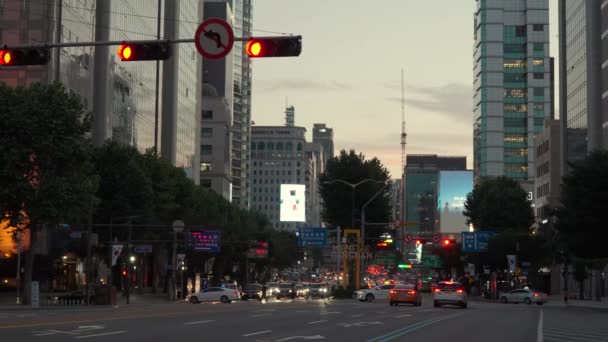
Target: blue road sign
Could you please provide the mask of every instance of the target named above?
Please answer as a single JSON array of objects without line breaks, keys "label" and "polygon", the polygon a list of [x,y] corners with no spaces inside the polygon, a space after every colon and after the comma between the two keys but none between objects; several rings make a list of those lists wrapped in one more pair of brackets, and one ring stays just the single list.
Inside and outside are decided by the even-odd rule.
[{"label": "blue road sign", "polygon": [[300,227],[298,230],[298,247],[324,247],[327,242],[327,228],[319,228]]},{"label": "blue road sign", "polygon": [[220,231],[196,231],[194,232],[190,232],[187,236],[188,240],[189,238],[188,244],[194,251],[198,251],[214,253],[220,253]]},{"label": "blue road sign", "polygon": [[153,248],[152,245],[135,245],[133,249],[135,253],[141,254],[146,253],[152,253]]},{"label": "blue road sign", "polygon": [[488,231],[481,231],[477,232],[462,232],[462,252],[484,252],[488,250],[488,243],[490,239],[495,233]]}]

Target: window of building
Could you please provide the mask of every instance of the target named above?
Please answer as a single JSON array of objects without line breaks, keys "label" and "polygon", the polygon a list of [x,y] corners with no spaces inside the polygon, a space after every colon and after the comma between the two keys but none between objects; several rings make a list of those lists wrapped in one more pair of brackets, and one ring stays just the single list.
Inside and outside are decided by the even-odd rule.
[{"label": "window of building", "polygon": [[200,167],[200,172],[208,172],[212,171],[212,163],[208,162],[201,162]]},{"label": "window of building", "polygon": [[202,120],[212,120],[213,118],[213,111],[211,110],[202,110],[202,116],[201,114]]},{"label": "window of building", "polygon": [[527,91],[526,89],[512,88],[506,88],[504,91],[504,95],[505,97],[518,98],[523,98],[527,97]]},{"label": "window of building", "polygon": [[545,118],[534,118],[534,125],[537,126],[544,126],[544,122]]},{"label": "window of building", "polygon": [[264,142],[258,142],[258,144],[257,149],[262,151],[265,150],[265,146]]},{"label": "window of building", "polygon": [[525,113],[527,113],[527,104],[504,104],[503,107],[503,111],[506,112]]},{"label": "window of building", "polygon": [[526,118],[504,118],[504,126],[507,127],[521,127],[525,128],[527,127],[528,119]]},{"label": "window of building", "polygon": [[526,143],[527,141],[527,135],[525,134],[505,134],[503,139],[505,143]]},{"label": "window of building", "polygon": [[534,79],[544,79],[544,73],[534,73]]},{"label": "window of building", "polygon": [[300,151],[302,150],[302,145],[303,144],[299,143],[297,145],[297,150]]},{"label": "window of building", "polygon": [[206,145],[201,145],[201,155],[211,155],[212,153],[212,145],[210,145],[204,144]]},{"label": "window of building", "polygon": [[504,154],[505,158],[514,157],[526,157],[527,159],[528,154],[528,150],[525,148],[505,148],[504,150]]},{"label": "window of building", "polygon": [[534,96],[544,96],[544,93],[545,91],[543,87],[535,87],[533,91],[534,91]]},{"label": "window of building", "polygon": [[212,137],[213,133],[213,129],[212,128],[204,127],[206,128],[201,128],[201,137],[203,138],[207,138]]},{"label": "window of building", "polygon": [[504,53],[524,53],[526,52],[526,48],[525,44],[504,44]]},{"label": "window of building", "polygon": [[544,111],[544,103],[534,103],[533,107],[534,111]]},{"label": "window of building", "polygon": [[536,58],[534,59],[533,60],[533,66],[538,67],[544,66],[544,59]]},{"label": "window of building", "polygon": [[527,29],[526,26],[517,26],[516,29],[516,36],[519,37],[525,37],[527,33]]},{"label": "window of building", "polygon": [[291,152],[293,149],[293,144],[289,142],[285,144],[285,149],[287,152]]},{"label": "window of building", "polygon": [[512,73],[505,73],[504,76],[504,82],[525,82],[526,80],[526,74]]},{"label": "window of building", "polygon": [[544,25],[542,24],[534,24],[533,27],[533,31],[544,31]]},{"label": "window of building", "polygon": [[267,144],[267,150],[271,150],[270,151],[274,150],[274,143],[271,142]]},{"label": "window of building", "polygon": [[534,51],[539,52],[545,51],[544,50],[544,43],[534,43],[533,46]]},{"label": "window of building", "polygon": [[503,63],[503,67],[506,68],[526,68],[527,65],[526,60],[520,59],[505,59]]},{"label": "window of building", "polygon": [[528,165],[526,164],[505,164],[504,169],[505,172],[510,173],[527,173],[528,171]]}]

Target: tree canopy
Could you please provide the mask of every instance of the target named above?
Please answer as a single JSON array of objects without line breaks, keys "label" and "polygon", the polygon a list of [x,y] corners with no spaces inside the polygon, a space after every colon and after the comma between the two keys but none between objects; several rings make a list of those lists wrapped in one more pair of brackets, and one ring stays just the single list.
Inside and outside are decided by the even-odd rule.
[{"label": "tree canopy", "polygon": [[[379,183],[390,183],[390,174],[384,165],[376,158],[367,160],[363,154],[358,154],[353,150],[342,150],[339,156],[333,158],[328,161],[325,172],[320,176],[320,192],[324,205],[322,214],[323,220],[332,226],[350,227],[354,218],[355,226],[359,226],[361,222],[361,207],[376,194],[384,185]],[[378,197],[373,200],[365,209],[366,223],[390,222],[390,186],[386,186]],[[354,189],[354,212],[352,200],[353,188],[341,182],[334,182],[338,180],[353,184],[357,184],[367,179],[372,179],[376,182],[365,182]],[[368,238],[380,234],[378,230],[369,231]]]},{"label": "tree canopy", "polygon": [[476,184],[472,192],[468,194],[465,203],[465,209],[463,213],[467,218],[467,224],[472,223],[476,230],[493,231],[497,233],[510,231],[512,232],[529,233],[534,221],[534,213],[526,193],[516,180],[502,176],[501,177],[483,178]]},{"label": "tree canopy", "polygon": [[608,258],[608,250],[605,246],[605,241],[608,237],[608,231],[606,227],[605,211],[608,206],[608,179],[605,174],[608,169],[608,152],[597,150],[588,155],[585,159],[570,165],[570,171],[563,179],[561,194],[561,205],[556,211],[558,219],[556,226],[560,236],[560,240],[564,241],[569,251],[576,256],[584,259]]}]

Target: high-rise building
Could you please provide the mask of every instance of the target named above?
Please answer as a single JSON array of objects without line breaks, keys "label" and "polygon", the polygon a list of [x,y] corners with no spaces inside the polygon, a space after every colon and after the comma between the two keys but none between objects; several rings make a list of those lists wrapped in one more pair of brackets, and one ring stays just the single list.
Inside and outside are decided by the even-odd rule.
[{"label": "high-rise building", "polygon": [[545,118],[551,117],[552,100],[551,95],[551,60],[549,56],[549,0],[476,0],[477,6],[475,14],[474,87],[474,166],[475,176],[507,176],[518,180],[527,191],[532,192],[534,173],[534,134],[542,130]]},{"label": "high-rise building", "polygon": [[[558,207],[560,203],[559,200],[560,195],[561,179],[560,164],[561,166],[561,138],[560,134],[561,126],[559,120],[549,119],[545,121],[544,129],[535,136],[535,156],[536,160],[534,205],[537,223],[541,227],[546,227],[547,221],[551,219],[550,209]],[[551,229],[543,229],[543,233],[548,240]]]},{"label": "high-rise building", "polygon": [[602,119],[602,124],[603,148],[608,150],[608,0],[602,0],[600,7],[601,11],[601,72],[602,86],[601,90],[602,102],[601,110],[603,114]]},{"label": "high-rise building", "polygon": [[[233,49],[234,59],[234,79],[233,127],[232,132],[232,160],[233,202],[244,208],[250,207],[250,153],[249,149],[251,138],[251,100],[252,80],[251,61],[247,54],[243,53],[244,49],[243,42],[235,42]],[[252,36],[253,0],[228,0],[233,9],[234,19],[234,27],[235,36]]]},{"label": "high-rise building", "polygon": [[[171,148],[166,158],[185,171],[198,184],[198,119],[201,85],[197,70],[202,66],[193,44],[178,44],[173,47],[173,58],[177,63],[173,87],[163,87],[157,80],[157,62],[122,62],[117,58],[115,48],[75,47],[56,48],[52,50],[50,63],[45,66],[34,66],[12,70],[3,70],[0,74],[0,81],[13,86],[36,82],[60,81],[69,89],[80,95],[86,110],[94,110],[94,101],[103,102],[105,110],[101,114],[103,136],[101,140],[111,139],[136,147],[141,151],[155,147],[156,142],[161,153],[162,110],[160,98],[164,97],[171,100],[174,109],[169,114],[173,126],[169,131],[171,135],[165,137]],[[29,1],[5,0],[0,3],[0,42],[9,45],[48,42],[79,42],[94,41],[99,30],[107,30],[107,40],[121,41],[151,39],[157,39],[158,22],[157,18],[166,19],[166,7],[158,7],[156,1],[142,0],[104,2],[105,9],[98,9],[96,1],[65,0],[61,1],[33,0]],[[175,24],[176,38],[191,38],[201,17],[201,1],[175,2],[171,8],[177,20],[169,20]],[[105,75],[106,83],[102,85],[95,81],[94,66],[96,51],[107,53],[107,63],[101,65],[101,74]],[[108,25],[96,25],[96,14],[108,17]]]},{"label": "high-rise building", "polygon": [[602,146],[602,125],[603,121],[602,108],[603,98],[608,97],[606,93],[602,93],[604,89],[608,89],[608,78],[602,79],[602,19],[602,0],[560,0],[559,4],[560,80],[560,112],[563,138],[562,145],[562,174],[568,173],[567,167],[568,163],[584,158],[587,153]]},{"label": "high-rise building", "polygon": [[323,154],[324,164],[326,165],[329,160],[334,157],[333,129],[328,127],[323,123],[314,123],[313,126],[313,135],[312,137],[313,143],[320,143],[323,147]]},{"label": "high-rise building", "polygon": [[295,107],[293,106],[287,106],[285,112],[285,125],[290,127],[295,126]]},{"label": "high-rise building", "polygon": [[[317,166],[315,146],[307,145],[305,138],[306,129],[302,127],[270,126],[254,126],[252,130],[251,154],[252,172],[252,210],[258,211],[266,215],[275,229],[295,231],[298,226],[311,226],[320,224],[320,212],[317,185]],[[280,213],[281,197],[280,192],[281,184],[300,184],[306,186],[306,222],[280,222]]]}]

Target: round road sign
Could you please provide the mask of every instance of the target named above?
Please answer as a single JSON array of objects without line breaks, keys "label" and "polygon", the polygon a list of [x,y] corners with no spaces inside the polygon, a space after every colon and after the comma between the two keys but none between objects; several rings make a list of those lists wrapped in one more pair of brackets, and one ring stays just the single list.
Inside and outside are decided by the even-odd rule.
[{"label": "round road sign", "polygon": [[395,220],[394,225],[395,228],[399,228],[401,225],[401,221],[399,220]]},{"label": "round road sign", "polygon": [[433,238],[433,242],[436,244],[440,243],[441,239],[441,235],[439,234],[435,234]]},{"label": "round road sign", "polygon": [[196,31],[194,39],[196,48],[201,55],[210,59],[219,59],[224,57],[230,53],[234,44],[234,34],[230,24],[219,18],[211,18],[201,23]]},{"label": "round road sign", "polygon": [[413,239],[412,235],[408,234],[406,234],[404,238],[405,243],[409,243],[407,244],[411,243],[412,239]]}]

